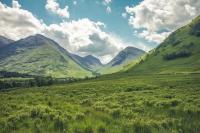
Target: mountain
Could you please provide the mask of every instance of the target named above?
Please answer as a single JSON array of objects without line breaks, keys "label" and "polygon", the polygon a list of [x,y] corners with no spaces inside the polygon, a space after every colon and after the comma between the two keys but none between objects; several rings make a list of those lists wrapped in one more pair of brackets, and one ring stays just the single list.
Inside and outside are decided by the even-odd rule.
[{"label": "mountain", "polygon": [[138,73],[153,74],[151,73],[159,74],[180,73],[200,73],[200,16],[196,17],[192,22],[185,26],[179,29],[174,32],[167,38],[154,50],[149,54],[138,64],[133,67],[129,70],[128,69],[127,73],[137,74]]},{"label": "mountain", "polygon": [[89,71],[80,66],[77,62],[73,60],[70,53],[61,47],[54,41],[44,36],[37,34],[38,35],[30,36],[28,37],[12,43],[0,49],[0,70],[8,71],[12,72],[27,73],[33,75],[51,76],[54,77],[79,77],[92,76],[92,73]]},{"label": "mountain", "polygon": [[2,48],[7,45],[13,42],[14,42],[14,41],[5,37],[1,36],[0,37],[0,48]]},{"label": "mountain", "polygon": [[130,46],[126,48],[120,52],[119,53],[119,54],[112,59],[108,64],[109,65],[113,67],[114,66],[115,66],[127,63],[128,62],[132,61],[139,58],[140,56],[145,54],[145,51],[139,49],[134,47],[130,47]]},{"label": "mountain", "polygon": [[76,60],[76,62],[77,62],[83,67],[91,71],[95,71],[99,68],[102,67],[102,64],[99,59],[91,55],[90,55],[83,57],[80,56],[75,54],[71,54],[74,60]]},{"label": "mountain", "polygon": [[122,70],[123,70],[126,65],[129,65],[129,63],[134,62],[140,58],[138,57],[140,57],[146,53],[146,52],[140,49],[133,47],[130,46],[126,48],[120,52],[107,64],[102,68],[98,70],[98,72],[103,74],[112,73]]}]

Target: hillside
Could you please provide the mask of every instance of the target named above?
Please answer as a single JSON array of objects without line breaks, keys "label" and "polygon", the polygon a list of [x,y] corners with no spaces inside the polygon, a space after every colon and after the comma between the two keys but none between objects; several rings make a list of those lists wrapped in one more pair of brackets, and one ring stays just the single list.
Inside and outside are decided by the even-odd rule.
[{"label": "hillside", "polygon": [[87,70],[86,70],[80,66],[71,58],[70,53],[61,47],[55,42],[54,41],[43,36],[38,34],[38,35],[28,37],[12,43],[0,49],[0,70],[15,72],[26,73],[34,75],[50,76],[55,77],[81,77],[89,76],[93,75]]},{"label": "hillside", "polygon": [[174,73],[199,73],[200,71],[200,59],[199,61],[200,53],[200,16],[199,16],[195,19],[189,24],[179,29],[174,32],[167,38],[154,50],[147,55],[144,60],[143,60],[138,64],[127,71],[127,73],[132,74],[140,74],[144,73],[146,74],[155,73],[159,74]]},{"label": "hillside", "polygon": [[75,54],[71,54],[74,60],[76,60],[76,62],[77,62],[83,67],[91,71],[95,71],[99,68],[102,67],[102,64],[99,59],[91,55],[90,55],[83,57],[80,56]]},{"label": "hillside", "polygon": [[7,45],[13,42],[13,40],[6,38],[2,36],[0,36],[0,48],[2,48]]},{"label": "hillside", "polygon": [[140,49],[133,47],[130,46],[121,51],[107,64],[103,67],[98,70],[98,72],[104,74],[113,73],[123,70],[130,64],[137,62],[137,61],[140,57],[146,53],[146,52]]}]

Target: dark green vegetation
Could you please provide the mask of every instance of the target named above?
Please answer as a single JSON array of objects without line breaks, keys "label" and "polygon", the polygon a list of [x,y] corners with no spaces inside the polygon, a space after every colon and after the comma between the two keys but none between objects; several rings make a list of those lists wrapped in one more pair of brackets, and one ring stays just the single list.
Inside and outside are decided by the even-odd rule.
[{"label": "dark green vegetation", "polygon": [[173,60],[179,58],[183,58],[191,56],[192,53],[190,51],[186,50],[182,50],[182,51],[175,52],[168,54],[167,54],[162,57],[166,60]]},{"label": "dark green vegetation", "polygon": [[51,133],[57,132],[82,133],[172,133],[198,133],[200,130],[200,72],[200,45],[199,30],[200,17],[198,17],[186,26],[181,28],[173,33],[157,48],[146,56],[138,63],[133,67],[130,65],[126,66],[132,68],[124,72],[102,76],[96,79],[83,81],[69,84],[57,85],[46,87],[20,88],[1,90],[0,95],[0,132],[11,133],[31,132],[40,133],[46,132]]},{"label": "dark green vegetation", "polygon": [[197,133],[200,129],[200,79],[200,74],[195,74],[159,75],[133,76],[124,76],[120,75],[111,75],[116,80],[112,80],[108,77],[103,77],[96,80],[91,80],[86,82],[74,83],[66,85],[53,86],[49,87],[16,89],[15,90],[3,91],[0,94],[0,132],[4,133],[11,132],[19,133],[24,132],[57,132],[92,133],[130,133],[151,133],[163,133],[176,132]]},{"label": "dark green vegetation", "polygon": [[32,75],[27,74],[23,74],[15,72],[14,72],[0,71],[0,78],[11,78],[15,77],[28,78],[32,77]]},{"label": "dark green vegetation", "polygon": [[14,72],[12,72],[0,71],[0,90],[9,89],[9,88],[22,87],[36,87],[47,86],[55,84],[60,84],[71,83],[81,81],[92,79],[94,79],[98,77],[96,76],[92,77],[78,78],[74,78],[70,77],[66,78],[57,78],[47,77],[37,76],[25,74]]}]

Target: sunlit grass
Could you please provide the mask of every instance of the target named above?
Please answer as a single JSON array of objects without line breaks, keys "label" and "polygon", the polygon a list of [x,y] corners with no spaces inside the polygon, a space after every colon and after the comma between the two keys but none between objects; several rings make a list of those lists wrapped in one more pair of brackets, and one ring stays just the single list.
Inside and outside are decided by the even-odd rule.
[{"label": "sunlit grass", "polygon": [[103,77],[99,79],[63,85],[56,85],[48,87],[34,88],[25,88],[15,89],[8,91],[2,91],[0,94],[0,132],[75,132],[77,133],[82,132],[87,133],[98,132],[102,133],[107,132],[119,133],[124,132],[137,132],[188,132],[195,132],[199,131],[200,123],[200,82],[199,74],[189,75],[184,75],[178,74],[176,75],[154,75],[122,77],[116,75],[115,80],[107,80],[107,77]]}]

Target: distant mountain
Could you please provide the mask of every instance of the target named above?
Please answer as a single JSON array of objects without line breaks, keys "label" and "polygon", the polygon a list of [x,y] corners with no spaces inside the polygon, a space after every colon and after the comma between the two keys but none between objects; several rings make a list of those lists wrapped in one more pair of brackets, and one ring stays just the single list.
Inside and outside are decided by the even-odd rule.
[{"label": "distant mountain", "polygon": [[54,77],[81,77],[90,76],[93,74],[92,73],[81,66],[75,61],[74,61],[70,53],[63,48],[59,46],[56,42],[44,36],[37,34],[38,35],[31,36],[12,43],[0,49],[0,70],[14,72],[27,73],[33,75],[51,76]]},{"label": "distant mountain", "polygon": [[179,29],[174,32],[167,38],[154,50],[149,54],[138,64],[134,66],[134,67],[127,71],[130,75],[130,73],[134,74],[139,73],[139,74],[143,73],[147,74],[148,73],[164,74],[175,73],[200,73],[200,16],[199,16],[187,25]]},{"label": "distant mountain", "polygon": [[0,37],[0,48],[1,48],[13,42],[14,42],[14,41],[5,37],[1,36]]},{"label": "distant mountain", "polygon": [[113,66],[111,67],[119,65],[126,63],[130,61],[132,61],[136,59],[142,55],[144,55],[146,52],[137,48],[133,47],[130,47],[130,46],[126,48],[120,52],[118,52],[120,53],[107,64]]},{"label": "distant mountain", "polygon": [[139,57],[140,57],[146,53],[146,52],[140,49],[133,47],[130,46],[126,48],[120,52],[107,64],[102,68],[100,68],[98,72],[102,73],[103,74],[112,73],[122,70],[124,67],[125,66],[132,62],[133,62],[139,59]]},{"label": "distant mountain", "polygon": [[75,60],[82,66],[87,69],[91,71],[95,71],[101,67],[102,67],[102,64],[99,59],[91,55],[90,55],[83,57],[80,56],[75,54],[71,54],[74,60]]}]

